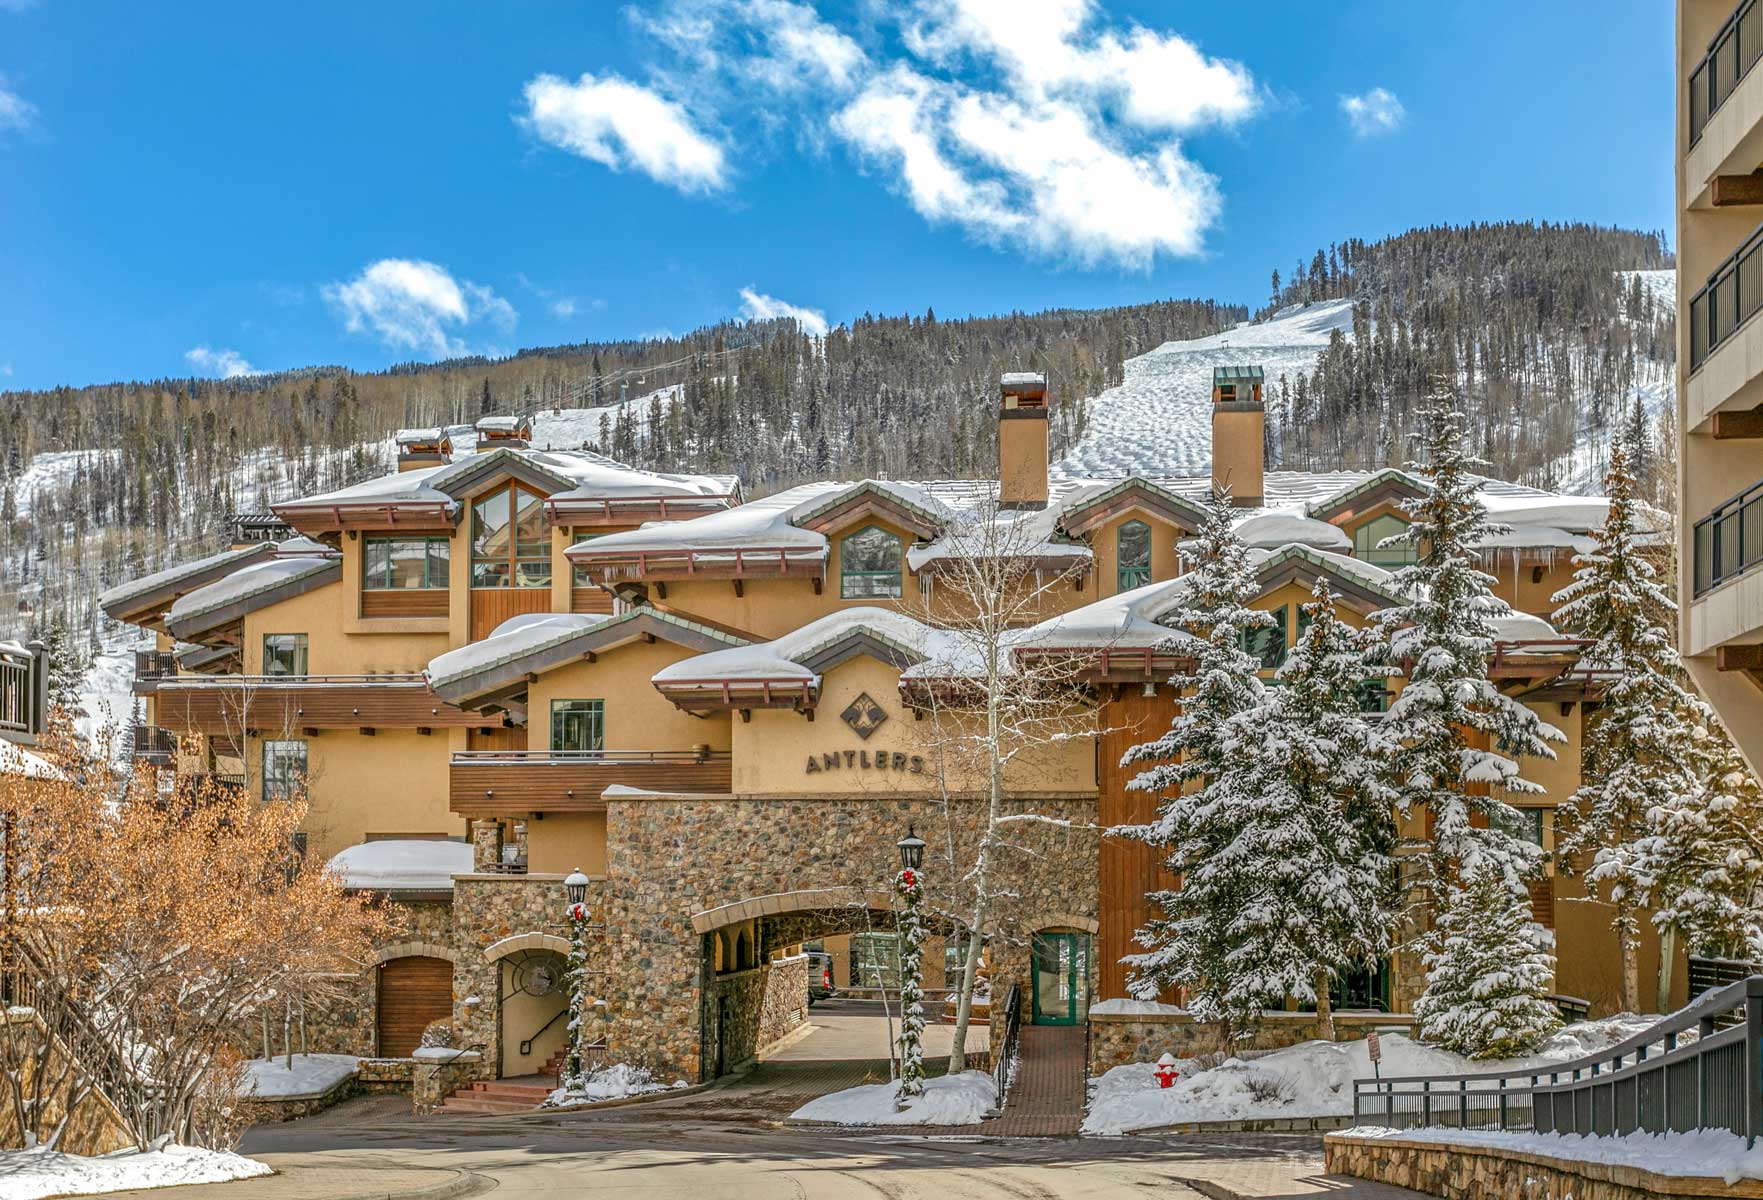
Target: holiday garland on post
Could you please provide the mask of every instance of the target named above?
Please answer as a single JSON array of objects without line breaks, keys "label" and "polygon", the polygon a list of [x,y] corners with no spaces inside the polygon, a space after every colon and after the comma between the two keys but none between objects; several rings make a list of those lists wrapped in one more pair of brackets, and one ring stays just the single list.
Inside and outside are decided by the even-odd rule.
[{"label": "holiday garland on post", "polygon": [[562,1086],[577,1091],[586,1085],[583,1050],[586,1036],[588,999],[587,992],[587,933],[591,919],[590,909],[584,901],[570,904],[568,911],[571,938],[567,975],[570,1017],[566,1035],[569,1048]]},{"label": "holiday garland on post", "polygon": [[899,1106],[924,1094],[924,1077],[922,1036],[925,1023],[922,984],[922,951],[925,933],[922,916],[923,880],[919,870],[906,867],[895,876],[894,890],[905,906],[899,918],[901,980],[900,1004],[901,1022],[898,1043],[900,1051],[901,1075],[897,1098]]}]

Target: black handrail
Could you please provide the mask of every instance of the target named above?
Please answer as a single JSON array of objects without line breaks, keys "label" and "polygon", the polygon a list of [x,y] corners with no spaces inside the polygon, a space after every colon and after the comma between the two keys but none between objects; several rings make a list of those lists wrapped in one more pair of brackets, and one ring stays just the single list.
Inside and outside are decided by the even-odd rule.
[{"label": "black handrail", "polygon": [[1005,999],[1003,1036],[999,1045],[993,1048],[991,1066],[1000,1112],[1007,1104],[1010,1067],[1017,1054],[1020,1032],[1021,994],[1020,985],[1013,983]]},{"label": "black handrail", "polygon": [[1763,563],[1763,479],[1714,508],[1693,525],[1693,591],[1699,596],[1726,581]]},{"label": "black handrail", "polygon": [[1688,145],[1693,146],[1698,142],[1710,119],[1763,55],[1763,11],[1754,0],[1742,0],[1711,39],[1707,53],[1691,72],[1688,82]]},{"label": "black handrail", "polygon": [[542,1034],[560,1019],[569,1011],[568,1006],[561,1008],[538,1030],[530,1037],[519,1042],[519,1052],[522,1057],[532,1054],[532,1045]]},{"label": "black handrail", "polygon": [[[1745,1137],[1749,1146],[1763,1130],[1763,978],[1761,974],[1711,993],[1620,1044],[1571,1062],[1516,1071],[1354,1080],[1354,1124],[1471,1127],[1592,1135],[1725,1129]],[[1743,1010],[1743,1021],[1722,1027],[1734,1010]],[[1679,1041],[1693,1029],[1694,1041]]]},{"label": "black handrail", "polygon": [[1763,306],[1763,259],[1759,253],[1763,248],[1763,225],[1759,225],[1736,250],[1711,271],[1704,285],[1690,300],[1690,370],[1695,372],[1718,347]]}]

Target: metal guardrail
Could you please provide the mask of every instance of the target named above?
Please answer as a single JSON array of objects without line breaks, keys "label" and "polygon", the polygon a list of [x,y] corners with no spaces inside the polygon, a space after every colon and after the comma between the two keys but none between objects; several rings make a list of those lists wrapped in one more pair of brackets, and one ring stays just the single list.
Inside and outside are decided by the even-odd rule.
[{"label": "metal guardrail", "polygon": [[1696,371],[1718,347],[1763,306],[1763,226],[1758,226],[1739,247],[1710,273],[1705,284],[1690,300],[1690,371]]},{"label": "metal guardrail", "polygon": [[485,765],[499,763],[514,765],[549,765],[572,766],[605,764],[614,765],[641,763],[672,764],[697,764],[732,760],[732,752],[711,750],[657,751],[616,750],[570,751],[508,749],[453,752],[451,762],[456,765]]},{"label": "metal guardrail", "polygon": [[175,765],[178,751],[178,736],[170,730],[153,726],[137,725],[132,727],[131,739],[132,757],[137,762],[160,766]]},{"label": "metal guardrail", "polygon": [[1013,983],[1005,999],[1003,1035],[998,1044],[992,1048],[991,1071],[996,1089],[1000,1111],[1007,1106],[1009,1077],[1011,1065],[1017,1055],[1020,1038],[1020,1023],[1022,1002],[1020,985]]},{"label": "metal guardrail", "polygon": [[[1763,976],[1753,976],[1692,1003],[1645,1032],[1597,1054],[1548,1068],[1435,1077],[1398,1077],[1354,1080],[1354,1122],[1399,1128],[1438,1126],[1596,1135],[1727,1130],[1754,1141],[1763,1128]],[[1743,1011],[1743,1020],[1731,1021],[1734,1011]],[[1692,1029],[1694,1040],[1681,1040]]]},{"label": "metal guardrail", "polygon": [[1708,51],[1690,74],[1688,82],[1688,143],[1691,147],[1698,141],[1711,118],[1763,55],[1763,8],[1754,0],[1743,0],[1727,18],[1710,42]]},{"label": "metal guardrail", "polygon": [[1759,481],[1721,504],[1695,523],[1692,534],[1694,595],[1699,596],[1722,583],[1763,563],[1763,481]]},{"label": "metal guardrail", "polygon": [[48,659],[46,646],[41,641],[34,641],[25,647],[9,642],[0,645],[0,738],[31,745],[45,728],[48,705]]}]

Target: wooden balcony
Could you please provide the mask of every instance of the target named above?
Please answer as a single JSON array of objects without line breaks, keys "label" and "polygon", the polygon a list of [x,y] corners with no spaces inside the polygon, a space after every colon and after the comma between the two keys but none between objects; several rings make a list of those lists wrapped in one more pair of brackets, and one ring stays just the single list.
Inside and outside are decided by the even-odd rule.
[{"label": "wooden balcony", "polygon": [[577,753],[538,751],[480,751],[455,754],[451,761],[449,795],[451,812],[478,817],[519,815],[538,812],[602,811],[604,790],[614,784],[648,791],[726,793],[732,786],[732,756],[726,751],[608,751]]},{"label": "wooden balcony", "polygon": [[360,676],[180,676],[158,683],[157,716],[161,726],[172,731],[222,735],[245,733],[277,734],[330,729],[416,729],[420,731],[451,727],[490,728],[503,726],[503,715],[472,712],[447,704],[433,694],[422,676],[389,674]]}]

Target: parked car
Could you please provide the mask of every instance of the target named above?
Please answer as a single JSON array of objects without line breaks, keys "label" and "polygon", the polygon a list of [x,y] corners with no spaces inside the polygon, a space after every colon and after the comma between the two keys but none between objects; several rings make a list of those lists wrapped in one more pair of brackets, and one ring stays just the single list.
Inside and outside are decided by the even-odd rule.
[{"label": "parked car", "polygon": [[833,961],[831,954],[819,951],[808,951],[807,955],[808,959],[808,996],[810,1004],[816,1001],[829,998],[835,994],[832,969]]}]

